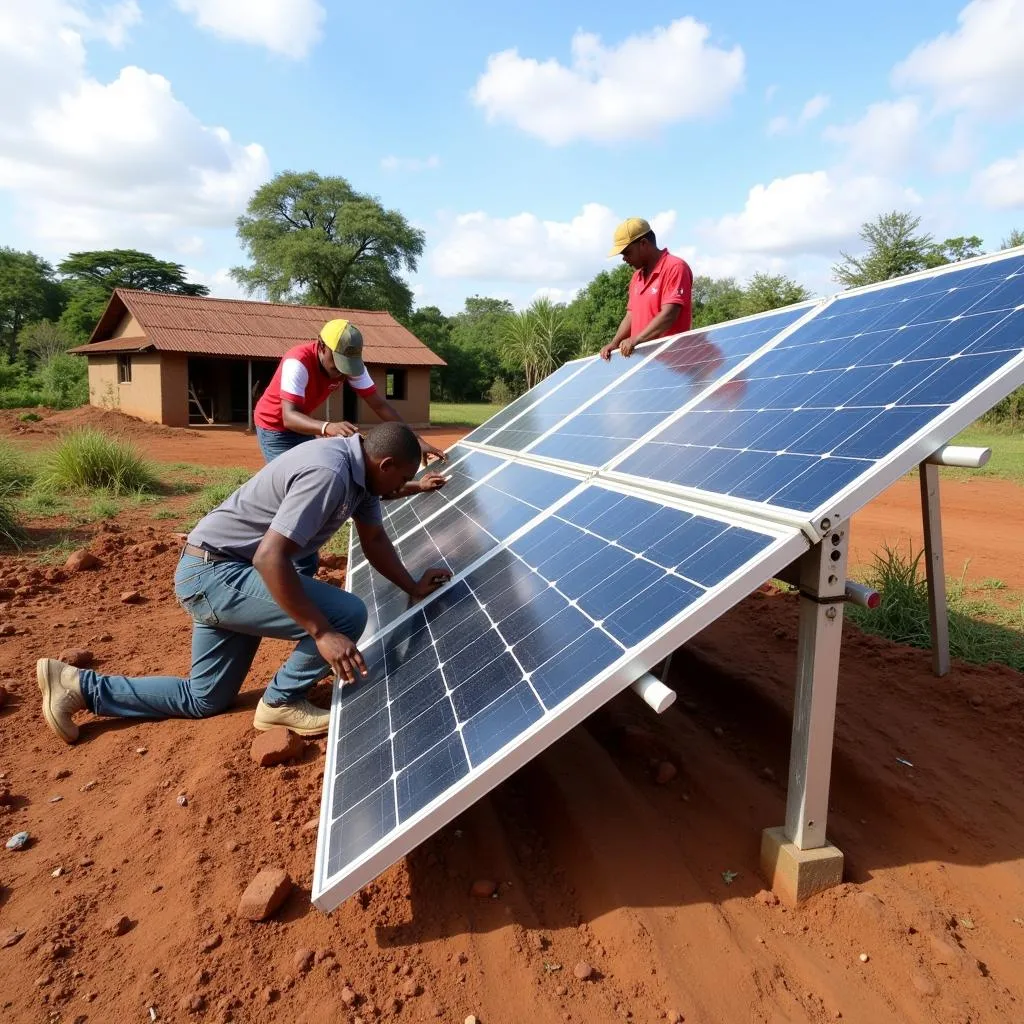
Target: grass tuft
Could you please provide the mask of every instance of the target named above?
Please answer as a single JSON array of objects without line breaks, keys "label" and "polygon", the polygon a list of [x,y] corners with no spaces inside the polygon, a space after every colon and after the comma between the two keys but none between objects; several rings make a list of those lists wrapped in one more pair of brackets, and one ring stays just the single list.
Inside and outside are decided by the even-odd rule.
[{"label": "grass tuft", "polygon": [[158,480],[153,470],[133,445],[116,439],[94,428],[85,428],[68,434],[44,456],[43,470],[38,482],[46,489],[59,490],[105,490],[117,496],[157,490]]},{"label": "grass tuft", "polygon": [[[873,611],[849,603],[847,610],[851,619],[863,632],[881,636],[898,643],[928,649],[931,645],[927,582],[921,567],[923,552],[907,553],[886,545],[881,554],[877,555],[865,581],[881,594],[881,606]],[[958,580],[947,580],[947,604],[949,612],[949,639],[951,656],[965,661],[983,664],[997,662],[1024,672],[1024,606],[1014,611],[972,596],[963,576]]]}]

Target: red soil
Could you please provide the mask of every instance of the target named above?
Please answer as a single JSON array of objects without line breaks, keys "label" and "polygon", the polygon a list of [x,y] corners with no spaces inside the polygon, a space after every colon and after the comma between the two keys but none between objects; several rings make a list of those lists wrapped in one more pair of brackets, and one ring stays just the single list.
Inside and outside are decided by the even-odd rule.
[{"label": "red soil", "polygon": [[[783,822],[794,671],[796,604],[792,597],[755,594],[692,641],[672,663],[679,702],[659,718],[626,692],[329,916],[310,908],[309,894],[323,763],[323,742],[308,744],[301,762],[262,769],[250,760],[251,711],[288,645],[265,641],[236,709],[208,721],[102,722],[84,717],[82,742],[67,748],[46,730],[39,716],[33,660],[68,647],[89,647],[104,670],[187,672],[189,624],[170,593],[175,551],[140,542],[171,541],[142,509],[85,538],[103,566],[65,578],[25,557],[0,557],[0,587],[15,591],[0,606],[0,682],[10,695],[0,715],[0,838],[28,829],[33,842],[21,852],[0,851],[0,1020],[14,1024],[42,1021],[145,1022],[151,1005],[162,1021],[325,1022],[459,1022],[474,1013],[482,1024],[661,1021],[681,1015],[688,1024],[756,1022],[1007,1022],[1024,1019],[1024,778],[1024,678],[1007,668],[958,665],[941,681],[930,674],[928,654],[846,630],[838,709],[829,834],[846,854],[846,882],[793,911],[774,904],[757,873],[759,831]],[[232,433],[121,426],[156,459],[258,466],[254,439]],[[253,923],[236,915],[242,891],[263,866],[287,869],[297,888],[270,922]],[[978,536],[964,557],[991,542],[980,513],[1008,499],[997,482],[947,487],[947,539],[953,544],[965,507],[976,507]],[[880,519],[859,514],[853,541],[866,557],[867,537],[888,535]],[[1022,540],[1001,535],[1004,567],[1020,573]],[[911,523],[914,491],[893,514],[894,529]],[[469,889],[481,878],[497,882],[495,898],[473,898]],[[655,783],[656,767],[669,760],[679,771],[666,785]],[[990,496],[974,506],[954,504],[974,487]],[[145,600],[122,605],[121,592],[138,589]],[[583,960],[595,970],[585,982],[573,970]],[[111,924],[123,915],[129,930],[117,936]],[[35,424],[44,441],[55,425]]]}]

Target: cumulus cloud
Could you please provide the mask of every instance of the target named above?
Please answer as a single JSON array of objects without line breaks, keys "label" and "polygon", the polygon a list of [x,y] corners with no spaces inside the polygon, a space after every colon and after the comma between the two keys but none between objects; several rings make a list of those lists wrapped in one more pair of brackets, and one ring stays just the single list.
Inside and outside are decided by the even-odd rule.
[{"label": "cumulus cloud", "polygon": [[1024,149],[1020,149],[1014,156],[997,160],[975,174],[972,181],[971,191],[974,198],[991,208],[1000,209],[1024,209]]},{"label": "cumulus cloud", "polygon": [[[601,270],[614,266],[614,261],[605,260],[616,225],[624,218],[601,204],[589,203],[570,221],[544,220],[532,213],[525,212],[506,218],[493,217],[480,211],[457,215],[428,257],[431,269],[439,278],[467,278],[534,283],[550,288],[565,285],[577,286]],[[647,218],[661,241],[669,236],[676,220],[675,210],[659,212]]]},{"label": "cumulus cloud", "polygon": [[992,114],[1015,114],[1019,112],[1024,84],[1024,0],[973,0],[959,12],[957,30],[944,33],[922,44],[894,68],[892,78],[898,88],[928,89],[932,94],[940,110],[964,109]]},{"label": "cumulus cloud", "polygon": [[829,105],[830,97],[824,94],[817,94],[805,102],[799,114],[794,120],[785,115],[779,115],[771,118],[766,129],[768,136],[780,135],[804,126],[819,117]]},{"label": "cumulus cloud", "polygon": [[845,125],[833,125],[826,128],[823,134],[826,139],[844,145],[847,161],[870,170],[886,173],[902,170],[911,164],[919,153],[921,141],[922,115],[917,102],[911,97],[871,104],[859,120]]},{"label": "cumulus cloud", "polygon": [[436,169],[441,166],[440,156],[433,154],[425,158],[404,158],[393,155],[388,155],[381,159],[381,168],[388,172],[402,172],[413,173]]},{"label": "cumulus cloud", "polygon": [[876,175],[846,176],[836,171],[818,170],[776,179],[767,184],[759,184],[750,189],[743,210],[700,225],[700,232],[712,248],[734,253],[787,254],[812,254],[834,255],[841,246],[854,240],[862,224],[888,209],[918,205],[921,199],[912,191]]},{"label": "cumulus cloud", "polygon": [[319,0],[176,0],[176,5],[182,12],[191,16],[199,27],[208,30],[222,38],[260,46],[293,59],[303,58],[321,37],[326,12]]},{"label": "cumulus cloud", "polygon": [[21,102],[0,105],[0,187],[18,196],[18,216],[25,230],[56,249],[118,244],[170,246],[181,252],[196,251],[197,228],[230,225],[252,191],[270,174],[267,155],[259,144],[239,145],[224,128],[204,125],[174,94],[169,80],[129,64],[109,83],[90,77],[86,71],[86,39],[118,39],[131,16],[130,5],[121,4],[95,15],[84,5],[53,0],[10,0],[0,10],[0,95],[19,95]]},{"label": "cumulus cloud", "polygon": [[739,46],[724,50],[710,42],[710,29],[690,16],[646,33],[631,36],[616,46],[606,46],[596,34],[579,31],[571,38],[571,65],[521,56],[516,48],[492,55],[471,93],[473,102],[484,111],[489,122],[508,122],[554,146],[583,139],[604,142],[650,137],[667,124],[715,115],[742,86],[744,78],[744,53]]}]

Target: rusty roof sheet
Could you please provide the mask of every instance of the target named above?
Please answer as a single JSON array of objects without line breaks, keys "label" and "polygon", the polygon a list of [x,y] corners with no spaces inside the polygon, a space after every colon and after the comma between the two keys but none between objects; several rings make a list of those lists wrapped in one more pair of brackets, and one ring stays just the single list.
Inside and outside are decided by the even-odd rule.
[{"label": "rusty roof sheet", "polygon": [[[387,312],[354,310],[176,295],[125,289],[116,289],[88,344],[71,350],[78,353],[89,354],[151,350],[228,357],[257,358],[279,358],[292,346],[316,338],[324,322],[341,316],[358,325],[364,337],[364,361],[371,364],[418,366],[442,366],[446,363]],[[144,336],[110,338],[127,311],[139,324]]]}]

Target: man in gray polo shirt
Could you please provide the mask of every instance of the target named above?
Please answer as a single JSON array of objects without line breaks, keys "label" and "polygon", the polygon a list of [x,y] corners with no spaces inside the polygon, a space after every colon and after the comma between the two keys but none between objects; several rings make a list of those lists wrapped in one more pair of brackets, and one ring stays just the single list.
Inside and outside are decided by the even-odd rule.
[{"label": "man in gray polo shirt", "polygon": [[386,423],[372,429],[363,440],[358,434],[296,447],[272,461],[199,522],[188,537],[174,577],[176,598],[193,618],[191,677],[157,676],[134,678],[78,669],[51,658],[37,661],[37,680],[43,696],[42,712],[49,727],[68,744],[77,741],[79,730],[72,717],[79,710],[116,717],[206,717],[224,710],[234,702],[264,636],[298,641],[290,657],[274,675],[256,709],[254,727],[262,731],[280,725],[306,737],[327,732],[330,713],[305,700],[305,693],[330,671],[346,683],[367,672],[357,645],[368,617],[360,598],[325,582],[297,573],[294,562],[316,551],[349,518],[353,519],[365,557],[372,567],[416,600],[424,597],[451,578],[447,570],[432,567],[415,580],[401,562],[383,526],[379,496],[405,496],[425,489],[413,480],[421,461],[417,436],[404,424]]}]

